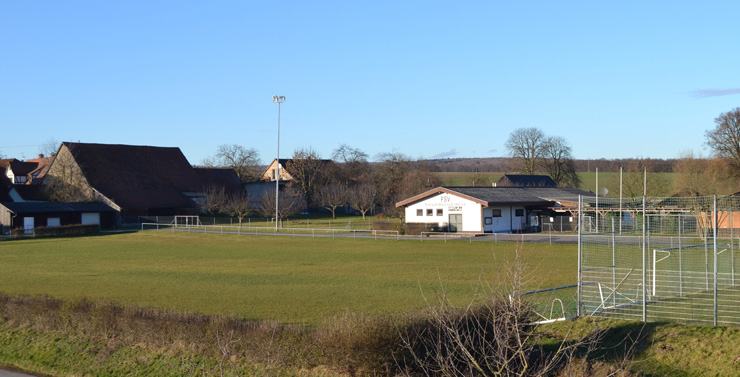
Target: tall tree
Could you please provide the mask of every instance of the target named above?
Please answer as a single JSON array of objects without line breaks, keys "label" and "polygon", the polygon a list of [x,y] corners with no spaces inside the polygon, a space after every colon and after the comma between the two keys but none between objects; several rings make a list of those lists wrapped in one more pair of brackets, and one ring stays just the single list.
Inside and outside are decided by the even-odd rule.
[{"label": "tall tree", "polygon": [[707,159],[700,156],[696,156],[690,151],[680,153],[680,158],[676,163],[674,167],[675,177],[673,181],[674,190],[673,191],[683,196],[700,196],[716,194],[730,194],[736,192],[738,188],[737,180],[733,176],[727,160],[721,158]]},{"label": "tall tree", "polygon": [[335,171],[332,175],[335,180],[347,185],[351,185],[367,181],[371,170],[368,160],[368,155],[359,149],[353,148],[345,144],[341,144],[332,154],[332,159],[337,163]]},{"label": "tall tree", "polygon": [[95,201],[96,196],[83,175],[72,154],[68,149],[63,149],[54,159],[44,180],[44,191],[51,201],[66,202],[90,202]]},{"label": "tall tree", "polygon": [[286,169],[293,178],[293,181],[289,184],[301,191],[306,201],[306,209],[311,208],[314,203],[314,197],[318,189],[325,183],[326,179],[325,169],[327,168],[327,161],[321,159],[318,153],[310,147],[306,149],[300,149],[294,152],[293,158],[286,163]]},{"label": "tall tree", "polygon": [[509,136],[505,145],[507,149],[518,165],[522,173],[527,174],[535,174],[543,154],[546,138],[545,134],[537,128],[520,128],[513,131]]},{"label": "tall tree", "polygon": [[[283,228],[283,219],[299,214],[303,209],[305,205],[305,200],[301,192],[293,188],[285,188],[280,191],[278,198],[278,209],[277,213],[279,226]],[[257,204],[259,213],[266,218],[270,218],[274,217],[276,212],[275,207],[275,192],[272,190],[266,190],[259,199]]]},{"label": "tall tree", "polygon": [[231,192],[226,195],[224,206],[224,211],[230,215],[236,217],[239,221],[240,226],[244,218],[252,212],[252,200],[248,193],[240,190]]},{"label": "tall tree", "polygon": [[316,199],[316,203],[332,213],[332,218],[336,218],[336,212],[337,208],[346,205],[349,199],[349,191],[346,186],[340,183],[335,183],[322,186],[317,192]]},{"label": "tall tree", "polygon": [[360,184],[353,188],[349,198],[349,202],[350,206],[361,213],[363,217],[363,221],[366,217],[366,214],[374,208],[376,203],[376,196],[377,192],[375,187],[370,184]]},{"label": "tall tree", "polygon": [[202,160],[202,165],[209,167],[226,167],[233,168],[241,182],[246,183],[253,182],[259,179],[260,172],[259,169],[259,154],[255,148],[248,148],[235,144],[224,144],[219,146],[215,156]]},{"label": "tall tree", "polygon": [[[655,172],[654,162],[648,158],[638,158],[632,160],[624,167],[623,186],[624,195],[628,197],[642,197],[645,192],[650,196],[663,196],[667,194],[667,186],[662,176]],[[644,186],[647,181],[647,188]]]},{"label": "tall tree", "polygon": [[43,155],[46,157],[50,157],[54,155],[55,155],[59,148],[61,143],[57,141],[53,138],[46,140],[40,147],[39,150],[39,154]]},{"label": "tall tree", "polygon": [[727,160],[734,175],[740,177],[740,106],[728,112],[722,113],[714,120],[716,127],[712,130],[708,130],[705,134],[707,146],[718,156]]},{"label": "tall tree", "polygon": [[558,186],[563,186],[578,187],[580,183],[575,167],[574,161],[571,152],[571,148],[563,137],[556,136],[551,137],[547,137],[543,144],[542,153],[542,167],[552,179],[556,182]]}]

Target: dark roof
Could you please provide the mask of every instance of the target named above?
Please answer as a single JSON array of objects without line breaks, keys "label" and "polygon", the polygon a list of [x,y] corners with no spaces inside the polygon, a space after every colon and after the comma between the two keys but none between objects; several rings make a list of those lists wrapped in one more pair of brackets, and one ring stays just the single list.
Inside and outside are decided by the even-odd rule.
[{"label": "dark roof", "polygon": [[551,207],[563,202],[570,203],[573,199],[577,204],[578,200],[578,195],[593,196],[593,194],[585,191],[573,188],[536,188],[514,187],[438,187],[400,202],[396,203],[396,207],[405,206],[440,193],[447,193],[467,198],[485,206],[504,205],[537,206],[542,206]]},{"label": "dark roof", "polygon": [[546,175],[528,175],[506,174],[499,179],[499,180],[496,184],[497,187],[557,187],[556,182],[550,177]]},{"label": "dark roof", "polygon": [[9,194],[10,186],[7,186],[0,184],[0,202],[8,202],[12,201],[12,199]]},{"label": "dark roof", "polygon": [[228,191],[232,191],[245,190],[235,171],[233,168],[193,168],[198,175],[203,183],[203,187],[202,190],[206,190],[211,187],[223,187]]},{"label": "dark roof", "polygon": [[23,200],[29,201],[43,201],[48,200],[48,196],[46,192],[46,187],[42,185],[21,185],[17,184],[12,186],[12,187]]},{"label": "dark roof", "polygon": [[91,186],[123,209],[154,208],[192,208],[196,205],[182,193],[189,192],[199,192],[203,185],[201,179],[189,163],[179,148],[171,147],[135,146],[127,145],[75,143],[66,142],[62,144],[69,149],[87,181]]},{"label": "dark roof", "polygon": [[105,204],[97,202],[0,202],[0,206],[2,206],[14,213],[58,213],[81,212],[115,212],[114,209]]},{"label": "dark roof", "polygon": [[21,161],[15,160],[17,161],[11,161],[9,165],[14,175],[21,176],[26,176],[30,173],[38,168],[39,163],[35,162],[29,162]]}]

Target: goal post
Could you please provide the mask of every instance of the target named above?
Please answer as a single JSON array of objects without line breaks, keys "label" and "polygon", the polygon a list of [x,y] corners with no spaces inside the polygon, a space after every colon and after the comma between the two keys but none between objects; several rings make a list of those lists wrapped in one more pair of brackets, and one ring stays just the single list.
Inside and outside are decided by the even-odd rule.
[{"label": "goal post", "polygon": [[176,215],[174,217],[172,225],[176,227],[197,227],[203,225],[200,220],[199,216],[187,215]]}]

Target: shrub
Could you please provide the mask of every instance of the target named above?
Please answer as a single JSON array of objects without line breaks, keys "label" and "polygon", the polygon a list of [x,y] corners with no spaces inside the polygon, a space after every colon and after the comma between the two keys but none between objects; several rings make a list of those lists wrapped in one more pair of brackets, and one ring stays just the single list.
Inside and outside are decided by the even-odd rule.
[{"label": "shrub", "polygon": [[42,227],[33,229],[32,235],[26,234],[26,229],[15,229],[11,230],[11,236],[16,238],[33,236],[34,237],[50,237],[69,236],[86,235],[98,233],[100,230],[100,226],[96,224],[84,225],[70,225],[59,227]]},{"label": "shrub", "polygon": [[373,221],[371,226],[371,230],[386,231],[398,231],[400,235],[403,230],[402,223],[398,222],[394,222],[378,220],[379,221]]},{"label": "shrub", "polygon": [[405,235],[419,235],[423,232],[441,232],[447,230],[442,227],[440,227],[438,223],[405,223]]}]

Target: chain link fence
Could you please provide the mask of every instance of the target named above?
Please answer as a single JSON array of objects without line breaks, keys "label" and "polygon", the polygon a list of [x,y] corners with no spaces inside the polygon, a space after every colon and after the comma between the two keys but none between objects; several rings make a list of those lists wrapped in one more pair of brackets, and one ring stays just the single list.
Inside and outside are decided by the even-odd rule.
[{"label": "chain link fence", "polygon": [[595,315],[647,321],[671,320],[689,323],[721,325],[740,325],[740,290],[737,286],[737,257],[740,220],[740,198],[732,196],[712,197],[666,198],[644,198],[625,200],[599,198],[598,205],[595,198],[582,198],[579,207],[579,255],[578,310],[580,315]]}]

